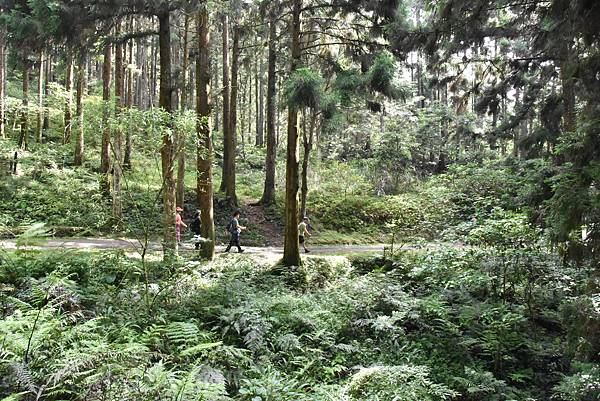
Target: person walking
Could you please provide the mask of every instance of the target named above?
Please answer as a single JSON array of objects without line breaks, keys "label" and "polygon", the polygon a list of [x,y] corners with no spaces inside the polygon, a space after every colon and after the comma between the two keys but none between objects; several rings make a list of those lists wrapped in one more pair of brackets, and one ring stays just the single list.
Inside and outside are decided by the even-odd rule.
[{"label": "person walking", "polygon": [[181,229],[182,225],[185,229],[188,226],[184,223],[180,214],[184,210],[180,207],[176,207],[176,216],[175,220],[176,228],[176,239],[178,244],[180,244],[181,240]]},{"label": "person walking", "polygon": [[194,214],[192,222],[190,224],[190,229],[194,234],[196,240],[195,245],[195,249],[199,251],[201,243],[198,239],[201,235],[201,212],[200,210],[196,210]]},{"label": "person walking", "polygon": [[240,245],[240,235],[241,231],[246,229],[246,227],[239,225],[239,218],[241,214],[240,211],[235,211],[232,216],[232,218],[229,222],[227,226],[227,230],[231,236],[229,244],[225,250],[226,254],[230,251],[231,247],[235,245],[238,249],[239,254],[244,252]]},{"label": "person walking", "polygon": [[303,247],[305,253],[309,253],[310,251],[306,246],[305,237],[307,236],[311,236],[310,232],[308,231],[308,227],[310,227],[309,218],[305,216],[301,222],[298,226],[298,230],[299,242]]}]

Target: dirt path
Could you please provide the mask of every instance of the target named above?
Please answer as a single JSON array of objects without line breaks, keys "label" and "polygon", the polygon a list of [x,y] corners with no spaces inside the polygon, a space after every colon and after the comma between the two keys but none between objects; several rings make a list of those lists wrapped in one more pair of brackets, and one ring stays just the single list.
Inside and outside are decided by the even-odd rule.
[{"label": "dirt path", "polygon": [[[31,246],[25,247],[28,249],[67,249],[90,250],[113,250],[124,249],[129,250],[142,249],[142,245],[139,241],[132,239],[85,238],[74,238],[60,239],[56,238],[46,240]],[[340,254],[363,253],[374,253],[383,251],[383,244],[376,244],[374,245],[360,245],[356,246],[340,245],[318,246],[312,247],[311,254]],[[264,253],[279,254],[283,254],[283,248],[276,246],[267,246],[265,247],[244,247],[246,253],[253,254]],[[1,240],[0,247],[6,249],[17,249],[16,241],[12,240]],[[162,248],[160,242],[151,242],[148,249],[159,252]],[[193,242],[185,242],[179,248],[183,250],[193,250]],[[217,253],[223,252],[224,246],[217,246]]]},{"label": "dirt path", "polygon": [[[64,239],[56,238],[52,238],[24,248],[29,249],[65,249],[88,250],[141,250],[142,246],[140,242],[134,239],[82,238],[68,238]],[[370,244],[368,245],[336,245],[312,246],[309,255],[336,255],[367,254],[382,253],[385,245],[383,244]],[[264,247],[244,247],[246,254],[266,254],[275,255],[283,253],[283,248],[279,246],[268,246]],[[453,244],[432,243],[424,245],[408,245],[401,248],[405,250],[414,249],[435,249],[443,246],[464,247],[460,244]],[[16,241],[12,240],[0,240],[0,248],[12,250],[17,249]],[[181,251],[193,251],[194,247],[192,241],[182,243],[180,247]],[[152,251],[161,251],[162,249],[160,242],[150,242],[148,248]],[[217,253],[223,253],[224,246],[217,246]]]}]

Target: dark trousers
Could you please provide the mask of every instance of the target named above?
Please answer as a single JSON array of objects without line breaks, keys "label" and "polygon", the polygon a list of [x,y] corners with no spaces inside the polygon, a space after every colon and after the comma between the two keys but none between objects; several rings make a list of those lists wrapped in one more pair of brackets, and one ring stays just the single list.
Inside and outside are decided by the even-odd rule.
[{"label": "dark trousers", "polygon": [[240,245],[240,237],[239,233],[233,233],[232,232],[231,237],[229,244],[226,249],[225,252],[229,252],[229,251],[233,245],[237,247],[239,252],[243,251]]}]

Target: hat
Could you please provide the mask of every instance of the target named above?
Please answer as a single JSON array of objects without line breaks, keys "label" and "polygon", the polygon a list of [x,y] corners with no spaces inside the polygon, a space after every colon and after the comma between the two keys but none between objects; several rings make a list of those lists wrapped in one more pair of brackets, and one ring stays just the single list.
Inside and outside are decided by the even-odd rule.
[{"label": "hat", "polygon": [[176,211],[178,212],[182,212],[184,210],[180,207],[176,207]]}]

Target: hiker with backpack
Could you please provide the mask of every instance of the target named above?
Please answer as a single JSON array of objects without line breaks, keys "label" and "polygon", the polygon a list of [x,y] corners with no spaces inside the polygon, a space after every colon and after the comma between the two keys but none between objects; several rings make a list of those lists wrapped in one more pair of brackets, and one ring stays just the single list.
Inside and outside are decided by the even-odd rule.
[{"label": "hiker with backpack", "polygon": [[239,224],[240,211],[235,211],[232,216],[232,218],[227,225],[226,229],[231,236],[229,244],[225,250],[226,253],[230,251],[231,247],[235,245],[238,249],[239,254],[244,252],[240,245],[240,235],[241,231],[247,228]]},{"label": "hiker with backpack", "polygon": [[196,210],[194,214],[192,222],[190,224],[190,229],[193,233],[194,235],[196,240],[195,245],[195,249],[199,251],[201,242],[197,240],[201,237],[201,212],[200,210]]}]

